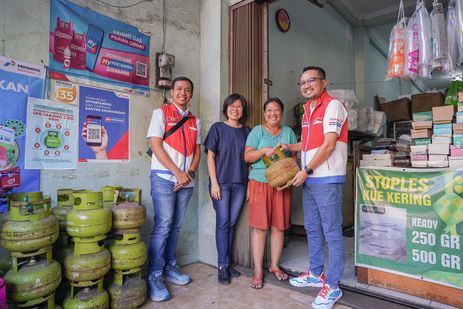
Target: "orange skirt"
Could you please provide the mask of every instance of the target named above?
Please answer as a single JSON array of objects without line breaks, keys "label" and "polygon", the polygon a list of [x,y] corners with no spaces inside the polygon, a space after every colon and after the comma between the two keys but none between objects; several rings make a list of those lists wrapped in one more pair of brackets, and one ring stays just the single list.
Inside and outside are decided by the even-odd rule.
[{"label": "orange skirt", "polygon": [[270,227],[274,227],[280,230],[284,230],[289,228],[290,218],[291,194],[291,189],[285,189],[281,191],[277,191],[277,189],[272,187],[267,183],[260,182],[250,179],[248,184],[249,188],[249,225],[254,228],[262,229],[266,230]]}]

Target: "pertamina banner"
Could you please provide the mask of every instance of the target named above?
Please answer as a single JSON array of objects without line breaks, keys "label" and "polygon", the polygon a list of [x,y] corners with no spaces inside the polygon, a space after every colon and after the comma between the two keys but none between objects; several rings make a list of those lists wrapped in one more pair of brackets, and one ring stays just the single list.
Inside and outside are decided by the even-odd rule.
[{"label": "pertamina banner", "polygon": [[14,192],[35,191],[39,191],[39,182],[40,174],[39,170],[24,170],[27,101],[29,96],[37,98],[43,98],[45,86],[45,75],[46,71],[44,66],[32,64],[16,60],[6,57],[0,56],[0,213],[7,211],[7,207],[6,203],[8,195]]},{"label": "pertamina banner", "polygon": [[80,83],[90,80],[115,85],[117,90],[131,93],[149,95],[149,58],[150,40],[149,36],[141,32],[137,28],[75,4],[67,0],[51,0],[49,57],[50,75],[53,78],[67,80]]},{"label": "pertamina banner", "polygon": [[389,272],[463,289],[462,251],[463,221],[463,171],[380,168],[359,168],[357,172],[356,203],[356,250],[355,265]]}]

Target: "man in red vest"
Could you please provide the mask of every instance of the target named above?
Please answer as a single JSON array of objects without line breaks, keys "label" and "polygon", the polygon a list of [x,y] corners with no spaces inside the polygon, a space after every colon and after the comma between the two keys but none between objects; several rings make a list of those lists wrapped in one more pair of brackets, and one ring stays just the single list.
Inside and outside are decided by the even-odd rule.
[{"label": "man in red vest", "polygon": [[[325,72],[321,67],[310,66],[303,69],[299,82],[301,94],[308,100],[304,107],[305,111],[302,121],[302,143],[287,145],[282,145],[282,149],[294,151],[301,151],[302,170],[298,172],[292,181],[295,186],[303,185],[303,198],[304,224],[307,234],[310,259],[310,268],[308,272],[290,280],[290,284],[297,287],[322,287],[311,307],[318,309],[330,309],[342,296],[342,292],[338,286],[344,270],[344,242],[342,232],[342,196],[346,173],[348,128],[347,123],[347,110],[341,102],[329,96],[326,90],[327,81]],[[328,250],[328,272],[324,275],[324,243],[326,239]]]},{"label": "man in red vest", "polygon": [[191,80],[185,77],[178,77],[173,80],[171,92],[172,102],[154,110],[152,116],[147,136],[150,140],[151,149],[153,153],[151,165],[151,193],[154,210],[154,222],[149,250],[149,271],[148,282],[151,299],[155,301],[169,300],[171,296],[163,281],[165,281],[180,285],[190,284],[191,278],[179,270],[176,259],[176,250],[179,233],[184,217],[185,211],[193,192],[194,179],[200,160],[201,129],[200,121],[187,109],[193,94],[193,84]]}]

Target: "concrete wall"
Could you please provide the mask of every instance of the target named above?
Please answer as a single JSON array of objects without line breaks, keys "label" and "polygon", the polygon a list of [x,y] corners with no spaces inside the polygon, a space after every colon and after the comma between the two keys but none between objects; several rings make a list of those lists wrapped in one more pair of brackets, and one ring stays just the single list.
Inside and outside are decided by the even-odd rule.
[{"label": "concrete wall", "polygon": [[[144,229],[144,237],[146,241],[151,230],[153,214],[149,183],[150,161],[145,153],[148,143],[145,138],[151,115],[153,109],[162,105],[161,93],[152,90],[149,98],[130,96],[130,164],[78,164],[78,169],[68,171],[48,170],[41,173],[41,190],[55,198],[57,189],[67,187],[78,189],[84,188],[97,190],[104,185],[121,185],[127,187],[140,187],[143,191],[143,202],[147,209],[147,222]],[[48,51],[50,0],[0,0],[0,54],[29,62],[48,64]],[[175,75],[187,75],[195,82],[195,92],[192,102],[192,110],[199,114],[200,110],[199,101],[200,77],[200,0],[168,0],[167,5],[167,23],[166,52],[173,53],[176,57],[176,65],[173,71]],[[150,70],[154,73],[154,55],[161,50],[162,34],[162,0],[155,0],[126,9],[117,9],[89,0],[80,0],[75,2],[101,13],[151,32],[151,52],[152,58]],[[198,197],[196,191],[189,205],[182,230],[178,247],[179,262],[183,264],[198,261],[198,239],[197,235],[198,223]],[[111,1],[125,6],[129,1]],[[154,74],[152,74],[151,87],[154,88]]]},{"label": "concrete wall", "polygon": [[[228,63],[229,59],[228,45],[229,31],[229,7],[240,1],[234,0],[201,0],[201,7],[201,93],[200,101],[201,111],[201,117],[203,125],[202,130],[204,137],[212,124],[222,120],[221,107],[224,99],[229,93],[229,87],[228,83],[229,79]],[[217,265],[217,254],[215,240],[215,214],[209,194],[208,187],[209,180],[208,177],[206,156],[203,152],[203,158],[200,167],[200,176],[198,188],[198,229],[199,261],[213,265]]]},{"label": "concrete wall", "polygon": [[[301,95],[297,83],[303,66],[314,65],[323,67],[327,73],[328,82],[335,84],[328,87],[335,88],[354,89],[354,53],[353,28],[336,12],[328,4],[323,8],[319,8],[306,0],[281,0],[270,4],[268,21],[269,29],[269,79],[274,83],[269,89],[270,96],[278,96],[285,105],[285,113],[283,122],[289,125],[293,125],[294,119],[292,108],[298,103],[306,100]],[[275,22],[275,13],[279,8],[284,8],[290,16],[290,30],[284,33],[279,30]]]}]

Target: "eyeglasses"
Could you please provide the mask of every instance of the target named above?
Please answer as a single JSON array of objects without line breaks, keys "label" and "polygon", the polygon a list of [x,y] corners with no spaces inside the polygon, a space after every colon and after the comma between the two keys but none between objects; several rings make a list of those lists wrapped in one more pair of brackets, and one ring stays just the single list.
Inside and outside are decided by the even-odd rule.
[{"label": "eyeglasses", "polygon": [[296,83],[300,86],[302,86],[306,84],[306,83],[311,84],[312,84],[316,81],[319,80],[323,80],[323,78],[313,77],[311,78],[310,78],[306,80],[301,80],[298,82]]}]

